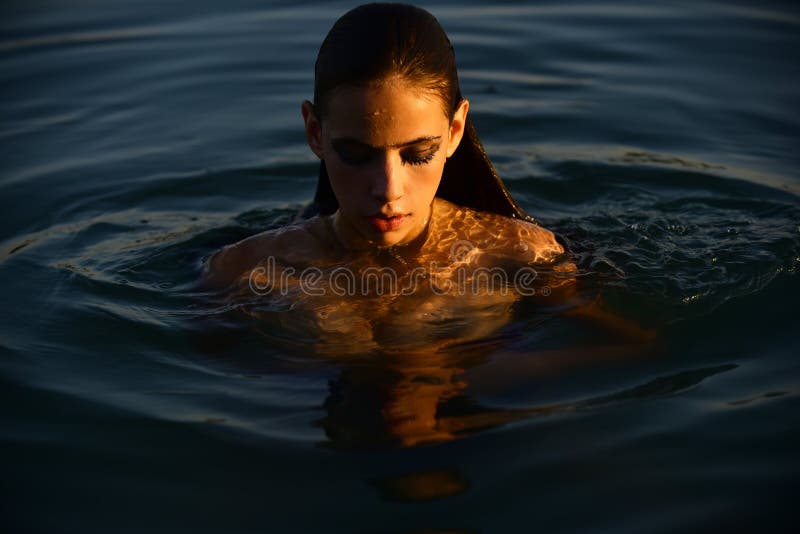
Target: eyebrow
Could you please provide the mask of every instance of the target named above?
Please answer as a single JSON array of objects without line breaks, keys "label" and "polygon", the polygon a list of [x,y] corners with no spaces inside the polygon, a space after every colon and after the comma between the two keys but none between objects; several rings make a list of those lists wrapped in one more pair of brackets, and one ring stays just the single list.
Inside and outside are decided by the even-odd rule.
[{"label": "eyebrow", "polygon": [[360,145],[378,150],[385,148],[403,148],[424,142],[437,141],[441,141],[441,136],[423,136],[406,142],[381,146],[375,146],[364,143],[354,138],[346,137],[340,138],[336,138],[331,141],[333,143],[350,143]]}]

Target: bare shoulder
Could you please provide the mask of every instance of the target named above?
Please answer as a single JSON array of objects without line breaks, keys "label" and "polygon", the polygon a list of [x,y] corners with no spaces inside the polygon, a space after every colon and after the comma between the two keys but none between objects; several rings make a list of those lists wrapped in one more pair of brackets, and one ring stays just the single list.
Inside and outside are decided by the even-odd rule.
[{"label": "bare shoulder", "polygon": [[530,263],[551,262],[564,253],[564,247],[557,241],[553,232],[534,222],[504,216],[487,212],[480,212],[470,208],[459,206],[442,199],[436,199],[435,214],[440,226],[451,227],[454,232],[442,232],[469,241],[472,246],[495,256],[511,257]]},{"label": "bare shoulder", "polygon": [[517,240],[517,249],[527,249],[535,255],[534,261],[551,261],[565,252],[563,246],[558,242],[554,233],[550,230],[534,222],[519,219],[503,218],[503,231],[500,233],[507,235],[508,239]]},{"label": "bare shoulder", "polygon": [[249,272],[267,258],[272,257],[279,263],[287,265],[298,265],[310,262],[319,257],[321,250],[318,228],[320,224],[319,217],[306,221],[267,231],[251,236],[238,242],[224,247],[216,252],[209,258],[204,267],[201,283],[205,287],[219,288],[227,286]]}]

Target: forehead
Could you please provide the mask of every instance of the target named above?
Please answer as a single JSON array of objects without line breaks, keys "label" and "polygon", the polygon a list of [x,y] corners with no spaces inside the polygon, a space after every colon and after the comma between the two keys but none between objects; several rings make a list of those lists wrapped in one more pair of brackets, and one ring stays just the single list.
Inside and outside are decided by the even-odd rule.
[{"label": "forehead", "polygon": [[432,93],[401,80],[390,80],[364,87],[342,86],[333,91],[328,101],[328,112],[323,123],[331,138],[350,137],[375,146],[383,146],[399,144],[409,140],[423,137],[444,135],[449,127],[449,121],[444,112],[441,101]]}]

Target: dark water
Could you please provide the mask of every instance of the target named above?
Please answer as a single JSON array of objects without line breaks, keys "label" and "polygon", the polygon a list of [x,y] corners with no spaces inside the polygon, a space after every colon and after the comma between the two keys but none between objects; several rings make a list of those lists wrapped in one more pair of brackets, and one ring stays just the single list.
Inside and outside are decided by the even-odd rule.
[{"label": "dark water", "polygon": [[[657,333],[657,341],[642,350],[601,345],[591,327],[539,319],[535,306],[523,307],[498,340],[431,363],[408,358],[332,364],[272,345],[258,328],[219,307],[203,306],[193,285],[203,259],[220,245],[286,221],[313,193],[317,165],[302,136],[298,103],[311,94],[313,60],[323,35],[349,4],[270,2],[41,2],[4,2],[0,8],[1,273],[2,519],[9,532],[398,532],[662,531],[747,528],[790,529],[798,477],[800,367],[797,362],[800,231],[798,163],[800,12],[793,4],[742,2],[598,2],[427,4],[452,37],[477,128],[502,175],[524,207],[566,240],[584,275],[612,310]],[[397,442],[379,409],[403,398],[432,396],[438,423],[449,435],[435,444]],[[207,321],[227,324],[225,336],[205,332]],[[436,401],[440,385],[459,385]]]}]

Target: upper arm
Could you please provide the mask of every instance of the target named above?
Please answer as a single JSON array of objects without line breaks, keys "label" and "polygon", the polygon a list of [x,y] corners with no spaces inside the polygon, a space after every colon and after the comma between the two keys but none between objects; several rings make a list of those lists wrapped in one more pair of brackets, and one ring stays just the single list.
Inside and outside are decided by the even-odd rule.
[{"label": "upper arm", "polygon": [[201,281],[202,285],[213,288],[222,288],[228,286],[257,267],[261,261],[270,256],[274,257],[277,261],[292,264],[309,254],[309,244],[312,240],[310,235],[306,229],[300,226],[291,226],[275,230],[271,230],[252,236],[232,245],[225,246],[210,257],[204,268]]},{"label": "upper arm", "polygon": [[273,248],[272,243],[275,239],[270,231],[252,236],[233,244],[227,245],[213,254],[206,262],[201,278],[201,285],[212,288],[220,288],[227,287],[257,265],[261,257],[267,254]]},{"label": "upper arm", "polygon": [[226,246],[216,252],[206,261],[201,278],[201,285],[213,288],[220,288],[228,286],[237,279],[247,268],[248,246],[242,242]]}]

